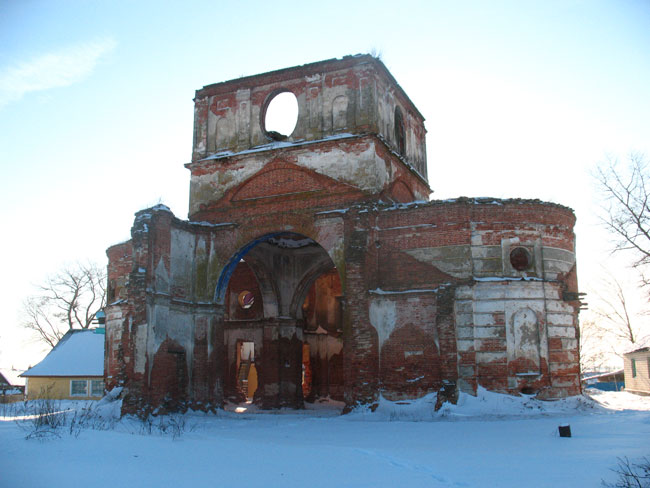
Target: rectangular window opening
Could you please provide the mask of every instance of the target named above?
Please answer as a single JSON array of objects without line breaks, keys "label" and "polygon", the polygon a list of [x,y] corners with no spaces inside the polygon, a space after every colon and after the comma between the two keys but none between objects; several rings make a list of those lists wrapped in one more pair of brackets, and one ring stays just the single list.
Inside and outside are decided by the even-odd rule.
[{"label": "rectangular window opening", "polygon": [[88,380],[71,380],[70,385],[70,391],[71,396],[88,396]]},{"label": "rectangular window opening", "polygon": [[104,384],[103,380],[91,380],[91,395],[89,396],[98,397],[102,397],[104,394]]}]

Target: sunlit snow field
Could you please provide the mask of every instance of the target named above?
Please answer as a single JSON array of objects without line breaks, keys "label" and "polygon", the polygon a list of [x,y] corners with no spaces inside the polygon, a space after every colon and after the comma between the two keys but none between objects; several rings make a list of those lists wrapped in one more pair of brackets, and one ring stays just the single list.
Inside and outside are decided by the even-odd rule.
[{"label": "sunlit snow field", "polygon": [[[650,455],[650,398],[619,392],[606,393],[589,390],[590,395],[554,402],[539,402],[526,397],[513,397],[480,391],[477,398],[462,393],[457,406],[445,404],[439,412],[434,412],[435,397],[428,397],[402,405],[382,400],[375,412],[362,410],[341,416],[336,404],[311,405],[304,411],[259,412],[249,409],[241,413],[222,411],[216,414],[193,412],[183,415],[155,417],[147,423],[130,416],[118,420],[119,401],[84,402],[60,402],[55,407],[66,414],[65,425],[34,435],[34,421],[22,404],[0,405],[0,487],[158,487],[299,487],[580,487],[601,486],[601,480],[613,482],[617,456],[634,460]],[[570,424],[572,438],[560,438],[558,425]]]}]

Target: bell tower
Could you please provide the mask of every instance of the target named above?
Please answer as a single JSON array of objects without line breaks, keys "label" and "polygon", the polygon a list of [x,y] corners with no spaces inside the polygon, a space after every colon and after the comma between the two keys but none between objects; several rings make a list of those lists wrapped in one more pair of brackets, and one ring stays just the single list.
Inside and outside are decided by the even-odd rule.
[{"label": "bell tower", "polygon": [[[315,208],[365,201],[404,202],[428,199],[430,192],[427,176],[424,118],[380,60],[368,55],[357,55],[294,67],[205,86],[196,92],[192,162],[186,165],[191,170],[190,219],[211,221],[215,209],[222,209],[256,199],[260,203],[269,197],[296,199],[298,194]],[[295,96],[298,112],[295,127],[289,135],[266,129],[266,112],[277,96],[287,92]],[[334,204],[332,195],[339,195]]]}]

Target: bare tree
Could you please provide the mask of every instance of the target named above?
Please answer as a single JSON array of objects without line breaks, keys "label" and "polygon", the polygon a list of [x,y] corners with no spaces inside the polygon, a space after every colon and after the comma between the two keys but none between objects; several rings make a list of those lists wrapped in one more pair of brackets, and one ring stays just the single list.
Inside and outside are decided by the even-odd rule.
[{"label": "bare tree", "polygon": [[650,460],[647,456],[642,458],[637,462],[632,462],[626,457],[618,458],[618,466],[611,470],[618,475],[616,482],[612,483],[602,481],[603,487],[618,488],[650,488]]},{"label": "bare tree", "polygon": [[629,344],[634,344],[638,341],[639,335],[638,325],[634,323],[636,318],[634,313],[630,309],[630,305],[625,293],[621,284],[616,278],[610,276],[602,281],[604,285],[601,291],[594,292],[598,299],[598,304],[592,311],[598,321],[605,330],[606,334],[617,341]]},{"label": "bare tree", "polygon": [[[634,258],[633,265],[642,272],[644,267],[650,263],[650,171],[648,167],[648,162],[645,156],[637,153],[629,156],[626,163],[622,164],[616,159],[611,157],[597,167],[594,177],[603,198],[601,220],[605,228],[617,238],[613,251],[629,251]],[[650,281],[645,281],[644,285],[649,285]]]},{"label": "bare tree", "polygon": [[90,327],[98,311],[106,305],[106,275],[103,269],[93,264],[77,264],[66,267],[54,275],[47,278],[44,284],[38,286],[38,293],[26,299],[23,305],[24,320],[22,325],[26,328],[35,332],[37,338],[53,347],[68,330],[76,328],[81,329],[86,329]]},{"label": "bare tree", "polygon": [[647,330],[645,317],[648,313],[644,306],[644,300],[635,300],[634,291],[627,288],[607,270],[603,270],[604,274],[597,286],[592,287],[588,294],[592,297],[589,317],[581,321],[580,328],[581,365],[586,369],[592,368],[597,369],[611,362],[615,355],[619,357],[640,341],[644,341]]},{"label": "bare tree", "polygon": [[603,330],[594,319],[580,320],[580,337],[579,344],[580,364],[582,372],[595,371],[601,371],[606,369],[611,360],[613,353],[608,346],[603,334]]}]

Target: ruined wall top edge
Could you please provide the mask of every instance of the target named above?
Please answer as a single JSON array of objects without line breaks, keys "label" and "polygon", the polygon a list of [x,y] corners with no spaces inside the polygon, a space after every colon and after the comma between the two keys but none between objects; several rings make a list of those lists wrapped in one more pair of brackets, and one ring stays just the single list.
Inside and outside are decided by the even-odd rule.
[{"label": "ruined wall top edge", "polygon": [[195,91],[195,100],[244,88],[252,89],[262,84],[275,83],[293,79],[297,77],[314,75],[346,68],[371,63],[389,79],[392,85],[401,92],[401,96],[408,101],[408,105],[423,122],[425,119],[380,59],[368,54],[347,55],[340,59],[335,58],[271,71],[264,73],[246,76],[234,79],[207,85]]},{"label": "ruined wall top edge", "polygon": [[383,138],[395,153],[426,179],[426,156],[424,119],[417,109],[381,62],[368,54],[325,61],[266,73],[207,86],[196,92],[193,149],[192,160],[195,161],[223,151],[237,152],[261,146],[278,139],[279,134],[265,128],[267,107],[280,92],[289,92],[295,95],[298,108],[296,124],[291,134],[280,135],[289,142],[320,140],[337,134],[348,133],[353,134],[374,133]]}]

